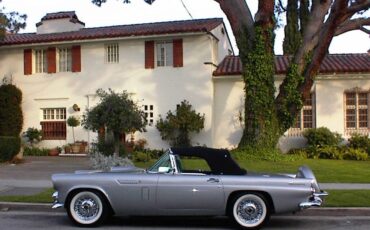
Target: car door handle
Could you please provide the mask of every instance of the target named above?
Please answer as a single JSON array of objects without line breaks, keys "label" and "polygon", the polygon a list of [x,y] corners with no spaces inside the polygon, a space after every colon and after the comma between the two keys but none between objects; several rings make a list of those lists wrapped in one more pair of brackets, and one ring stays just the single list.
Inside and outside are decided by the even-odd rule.
[{"label": "car door handle", "polygon": [[209,178],[207,181],[207,182],[212,183],[219,183],[219,179],[215,178]]}]

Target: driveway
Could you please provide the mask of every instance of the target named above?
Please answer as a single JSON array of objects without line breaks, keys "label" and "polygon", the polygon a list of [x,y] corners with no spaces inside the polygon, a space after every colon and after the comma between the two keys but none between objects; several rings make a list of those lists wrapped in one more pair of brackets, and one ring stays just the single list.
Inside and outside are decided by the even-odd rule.
[{"label": "driveway", "polygon": [[0,164],[0,195],[29,195],[37,193],[46,188],[53,187],[50,179],[52,174],[57,173],[63,173],[74,172],[75,170],[86,169],[90,168],[88,157],[25,157],[25,163],[15,165],[13,164]]}]

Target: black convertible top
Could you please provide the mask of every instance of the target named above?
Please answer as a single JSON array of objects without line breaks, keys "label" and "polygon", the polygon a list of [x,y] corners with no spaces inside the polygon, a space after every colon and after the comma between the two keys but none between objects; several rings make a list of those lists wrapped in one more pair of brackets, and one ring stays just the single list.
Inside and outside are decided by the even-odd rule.
[{"label": "black convertible top", "polygon": [[202,158],[207,162],[211,169],[213,174],[226,175],[242,175],[246,174],[246,170],[240,168],[238,164],[233,160],[228,150],[224,149],[216,149],[204,147],[188,147],[186,148],[170,148],[171,152],[175,155],[191,157],[192,156]]}]

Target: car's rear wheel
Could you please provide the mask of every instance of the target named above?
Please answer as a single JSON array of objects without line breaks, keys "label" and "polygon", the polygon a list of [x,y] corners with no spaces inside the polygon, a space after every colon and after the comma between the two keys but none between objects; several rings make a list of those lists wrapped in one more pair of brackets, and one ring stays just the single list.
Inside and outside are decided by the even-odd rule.
[{"label": "car's rear wheel", "polygon": [[262,194],[256,193],[244,193],[234,198],[232,209],[232,215],[235,221],[241,228],[246,229],[258,229],[264,225],[269,219],[270,215],[269,205],[265,198]]},{"label": "car's rear wheel", "polygon": [[108,214],[108,207],[104,199],[100,193],[93,191],[80,191],[75,193],[70,200],[69,204],[67,207],[67,212],[70,219],[76,224],[80,226],[95,226],[101,224],[106,218]]}]

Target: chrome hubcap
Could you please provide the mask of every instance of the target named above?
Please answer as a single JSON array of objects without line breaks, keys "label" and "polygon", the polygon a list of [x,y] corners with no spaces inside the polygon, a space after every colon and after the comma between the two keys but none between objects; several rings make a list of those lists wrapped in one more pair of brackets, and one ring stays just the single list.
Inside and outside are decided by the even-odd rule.
[{"label": "chrome hubcap", "polygon": [[264,211],[264,207],[263,209],[262,205],[255,201],[250,199],[247,199],[240,201],[237,206],[237,214],[239,219],[244,223],[248,225],[252,225],[260,221],[263,217]]},{"label": "chrome hubcap", "polygon": [[82,197],[78,199],[77,199],[74,206],[74,210],[78,217],[83,220],[85,221],[89,221],[95,218],[99,212],[99,206],[95,200],[90,197]]}]

